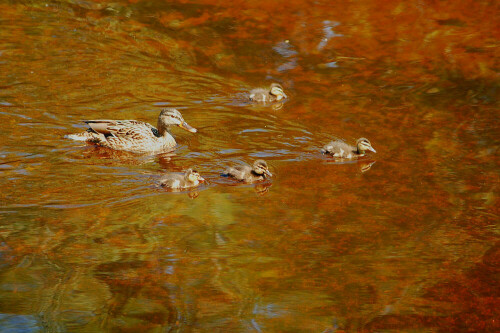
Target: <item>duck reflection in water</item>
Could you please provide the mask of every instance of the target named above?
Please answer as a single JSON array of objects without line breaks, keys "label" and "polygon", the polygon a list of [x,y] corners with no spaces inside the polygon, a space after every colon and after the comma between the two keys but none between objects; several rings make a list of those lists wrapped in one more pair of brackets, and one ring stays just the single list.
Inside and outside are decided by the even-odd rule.
[{"label": "duck reflection in water", "polygon": [[358,162],[358,166],[361,173],[364,173],[370,170],[372,166],[376,163],[376,161],[370,160],[365,161],[361,160]]},{"label": "duck reflection in water", "polygon": [[257,195],[262,196],[268,193],[270,188],[272,185],[272,183],[268,182],[262,182],[264,183],[260,183],[256,184],[254,188],[257,194]]},{"label": "duck reflection in water", "polygon": [[282,109],[284,104],[283,102],[275,102],[277,103],[273,103],[271,107],[274,111],[277,111]]},{"label": "duck reflection in water", "polygon": [[348,160],[344,159],[328,159],[326,163],[330,163],[338,165],[345,165],[347,164],[352,165],[356,164],[356,165],[358,169],[361,173],[364,173],[370,170],[372,166],[376,163],[376,161],[371,159],[352,159]]},{"label": "duck reflection in water", "polygon": [[139,165],[153,162],[157,160],[157,156],[150,154],[138,154],[133,152],[125,151],[115,150],[97,145],[86,145],[80,152],[79,150],[77,158],[94,159],[109,160],[110,163],[121,165],[125,163],[133,165]]}]

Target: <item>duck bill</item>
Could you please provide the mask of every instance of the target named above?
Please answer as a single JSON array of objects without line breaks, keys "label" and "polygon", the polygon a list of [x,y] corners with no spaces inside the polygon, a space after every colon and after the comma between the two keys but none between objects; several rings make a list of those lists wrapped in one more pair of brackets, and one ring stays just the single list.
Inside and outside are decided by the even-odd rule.
[{"label": "duck bill", "polygon": [[272,173],[268,170],[264,170],[264,173],[270,177],[272,177]]},{"label": "duck bill", "polygon": [[192,133],[196,133],[197,131],[197,129],[192,127],[188,124],[185,122],[182,123],[178,125],[179,127],[184,129]]},{"label": "duck bill", "polygon": [[368,149],[373,152],[376,153],[376,151],[373,147],[369,147]]},{"label": "duck bill", "polygon": [[283,93],[284,94],[281,94],[277,95],[276,100],[279,101],[280,101],[287,98],[287,95]]},{"label": "duck bill", "polygon": [[201,183],[205,182],[205,179],[204,178],[200,176],[198,179],[199,182]]}]

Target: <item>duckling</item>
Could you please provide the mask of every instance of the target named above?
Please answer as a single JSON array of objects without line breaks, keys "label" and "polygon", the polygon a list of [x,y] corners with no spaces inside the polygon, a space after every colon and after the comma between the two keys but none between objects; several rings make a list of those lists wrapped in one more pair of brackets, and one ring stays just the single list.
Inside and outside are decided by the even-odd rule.
[{"label": "duckling", "polygon": [[91,127],[85,132],[67,135],[66,137],[74,140],[85,141],[101,146],[119,150],[135,152],[153,152],[162,151],[172,148],[176,146],[176,141],[169,131],[170,126],[176,125],[192,133],[196,133],[197,130],[186,123],[178,110],[174,108],[165,108],[160,113],[156,128],[148,123],[134,120],[90,120],[84,121]]},{"label": "duckling", "polygon": [[163,177],[160,181],[160,186],[174,189],[181,189],[195,187],[205,180],[196,170],[189,169],[183,174],[175,173],[171,173]]},{"label": "duckling", "polygon": [[284,91],[281,85],[277,83],[272,83],[269,89],[257,88],[250,91],[249,100],[253,102],[271,102],[280,101],[287,98],[287,96]]},{"label": "duckling", "polygon": [[268,169],[267,163],[263,160],[256,160],[252,166],[247,165],[241,166],[230,167],[224,171],[223,176],[230,177],[239,181],[250,183],[265,180],[267,176],[272,177],[271,173]]},{"label": "duckling", "polygon": [[357,140],[356,147],[350,145],[340,140],[333,141],[325,145],[321,151],[325,154],[330,154],[335,157],[349,159],[357,157],[364,156],[365,151],[369,150],[375,153],[377,152],[371,145],[370,141],[365,138],[361,138]]}]

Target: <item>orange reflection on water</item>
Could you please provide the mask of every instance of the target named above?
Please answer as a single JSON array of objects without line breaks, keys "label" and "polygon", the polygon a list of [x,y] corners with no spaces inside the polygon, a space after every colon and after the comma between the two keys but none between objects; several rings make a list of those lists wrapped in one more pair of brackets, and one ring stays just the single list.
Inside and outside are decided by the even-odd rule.
[{"label": "orange reflection on water", "polygon": [[[498,331],[497,287],[498,248],[496,226],[498,218],[498,137],[494,6],[493,2],[419,3],[372,1],[345,3],[290,1],[240,1],[224,4],[203,0],[195,2],[128,1],[0,3],[0,108],[1,225],[0,230],[0,327],[28,331],[159,331],[167,330],[296,332],[373,331],[383,330]],[[198,132],[172,131],[179,145],[171,153],[152,155],[119,152],[64,140],[64,135],[84,130],[82,119],[135,119],[152,123],[162,107],[177,107]],[[353,161],[338,161],[321,154],[320,147],[337,137],[353,144],[358,137],[368,137],[378,152]],[[274,177],[258,185],[229,182],[220,175],[228,165],[248,163],[260,158],[266,160]],[[196,190],[174,193],[160,189],[157,182],[165,172],[179,172],[195,167],[208,181]],[[272,81],[281,83],[289,97],[283,104],[251,105],[246,96],[252,87],[267,87]]]}]

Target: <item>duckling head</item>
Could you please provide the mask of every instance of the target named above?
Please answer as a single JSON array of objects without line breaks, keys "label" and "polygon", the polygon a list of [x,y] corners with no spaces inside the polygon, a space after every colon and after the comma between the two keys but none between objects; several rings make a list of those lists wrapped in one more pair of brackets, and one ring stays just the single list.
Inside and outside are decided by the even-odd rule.
[{"label": "duckling head", "polygon": [[256,160],[253,165],[253,170],[256,174],[261,175],[266,174],[264,175],[269,175],[267,176],[272,177],[272,175],[270,171],[268,169],[267,163],[263,160]]},{"label": "duckling head", "polygon": [[357,140],[357,147],[358,151],[360,154],[364,154],[366,150],[369,150],[375,153],[376,153],[376,151],[371,145],[371,144],[369,140],[365,138],[361,138]]},{"label": "duckling head", "polygon": [[270,94],[275,96],[277,101],[279,101],[285,98],[287,98],[287,95],[285,94],[283,89],[281,85],[277,83],[272,83],[270,87]]},{"label": "duckling head", "polygon": [[158,129],[161,133],[161,129],[165,129],[166,127],[175,125],[188,131],[192,133],[196,133],[197,131],[196,129],[187,124],[183,118],[181,113],[177,109],[173,108],[164,108],[161,112],[158,119]]},{"label": "duckling head", "polygon": [[204,182],[205,179],[202,177],[201,176],[196,170],[188,169],[185,174],[185,179],[190,182],[193,183]]}]

